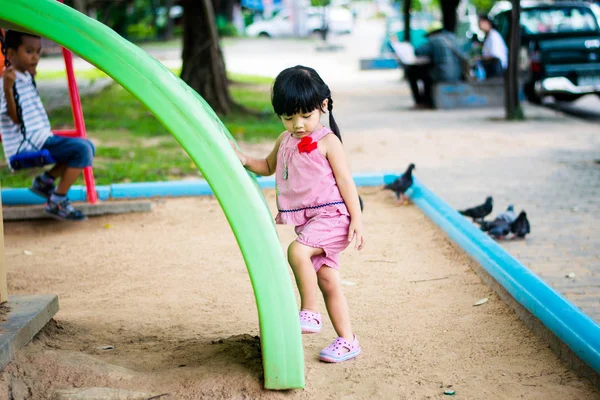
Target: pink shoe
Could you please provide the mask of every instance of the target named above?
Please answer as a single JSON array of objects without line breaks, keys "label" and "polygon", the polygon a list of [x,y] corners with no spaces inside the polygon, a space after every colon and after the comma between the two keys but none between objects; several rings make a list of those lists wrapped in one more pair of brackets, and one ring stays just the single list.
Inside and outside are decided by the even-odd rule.
[{"label": "pink shoe", "polygon": [[316,313],[309,311],[300,311],[300,321],[301,329],[302,333],[317,333],[321,331],[322,325],[322,319],[320,313]]},{"label": "pink shoe", "polygon": [[320,352],[320,360],[326,362],[336,363],[345,361],[353,358],[359,355],[361,351],[361,348],[355,334],[354,339],[352,343],[348,342],[348,341],[341,337],[336,338],[332,344]]}]

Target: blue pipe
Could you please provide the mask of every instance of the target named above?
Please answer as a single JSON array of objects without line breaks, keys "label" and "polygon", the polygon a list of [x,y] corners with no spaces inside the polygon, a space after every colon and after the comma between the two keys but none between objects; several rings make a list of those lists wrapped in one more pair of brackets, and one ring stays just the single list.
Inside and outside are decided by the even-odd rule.
[{"label": "blue pipe", "polygon": [[[98,195],[100,200],[119,199],[135,199],[167,196],[171,197],[212,195],[212,190],[206,181],[202,179],[193,179],[191,180],[152,182],[128,183],[115,184],[103,186],[97,186]],[[11,206],[43,204],[46,200],[23,188],[7,188],[2,190],[2,204]],[[379,186],[383,184],[383,174],[354,174],[354,180],[358,186]],[[86,201],[86,190],[84,186],[73,186],[67,196],[73,201]],[[264,189],[271,189],[275,187],[275,178],[271,177],[258,177],[259,186]]]}]

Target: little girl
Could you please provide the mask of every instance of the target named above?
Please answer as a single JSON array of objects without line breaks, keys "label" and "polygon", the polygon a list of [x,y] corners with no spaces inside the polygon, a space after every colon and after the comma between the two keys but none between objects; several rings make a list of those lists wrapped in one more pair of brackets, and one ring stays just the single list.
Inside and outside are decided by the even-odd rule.
[{"label": "little girl", "polygon": [[[329,316],[339,337],[329,346],[320,352],[320,360],[327,362],[340,362],[356,357],[362,349],[351,327],[347,301],[342,291],[339,272],[339,254],[355,239],[355,249],[360,250],[364,245],[362,217],[357,190],[353,181],[342,144],[339,129],[332,115],[333,101],[328,87],[313,68],[297,66],[282,71],[275,80],[272,91],[272,103],[275,112],[281,119],[286,130],[279,136],[271,153],[265,158],[252,158],[240,152],[234,147],[243,165],[254,173],[264,176],[276,174],[277,223],[295,225],[296,239],[288,248],[288,259],[294,273],[301,299],[301,309],[299,315],[302,333],[318,333],[323,325],[321,315],[317,310],[317,284],[323,294]],[[328,109],[330,129],[320,124],[320,118]]]}]

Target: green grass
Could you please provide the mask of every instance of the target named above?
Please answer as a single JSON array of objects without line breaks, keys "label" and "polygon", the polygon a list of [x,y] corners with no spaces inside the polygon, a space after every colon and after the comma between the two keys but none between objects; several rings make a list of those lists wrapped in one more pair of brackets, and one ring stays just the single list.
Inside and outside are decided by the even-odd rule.
[{"label": "green grass", "polygon": [[232,73],[228,73],[228,77],[231,81],[244,83],[246,84],[269,85],[273,84],[274,78],[261,76],[257,76],[247,75]]},{"label": "green grass", "polygon": [[[267,85],[271,85],[274,79],[270,77],[248,75],[232,73],[228,73],[228,77],[231,81],[246,84]],[[76,78],[81,79],[95,80],[101,78],[108,78],[107,74],[96,68],[91,69],[75,71]],[[66,79],[66,71],[62,70],[54,71],[42,71],[37,72],[36,81]],[[180,68],[170,68],[171,71],[179,77],[181,70]]]},{"label": "green grass", "polygon": [[[95,79],[108,77],[109,76],[99,69],[91,69],[87,70],[74,71],[76,78],[81,79],[95,80]],[[56,71],[42,71],[37,72],[35,79],[38,81],[49,80],[66,79],[66,71],[62,70]]]},{"label": "green grass", "polygon": [[[118,85],[114,85],[93,96],[81,99],[88,135],[96,143],[97,151],[94,167],[95,182],[100,185],[113,183],[170,180],[200,176],[198,169],[174,138],[152,114],[134,97]],[[275,116],[259,117],[236,113],[220,118],[234,137],[248,141],[263,139],[275,139],[283,129],[280,120]],[[241,75],[230,75],[231,80],[237,82],[230,87],[233,98],[242,105],[260,111],[271,111],[269,92],[271,80],[259,77],[249,77]],[[40,173],[40,169],[31,169],[12,174],[4,163],[0,167],[0,180],[3,187],[28,187],[33,177]],[[70,107],[53,110],[50,114],[51,125],[56,129],[73,127],[72,116]],[[82,179],[76,184],[83,184]]]}]

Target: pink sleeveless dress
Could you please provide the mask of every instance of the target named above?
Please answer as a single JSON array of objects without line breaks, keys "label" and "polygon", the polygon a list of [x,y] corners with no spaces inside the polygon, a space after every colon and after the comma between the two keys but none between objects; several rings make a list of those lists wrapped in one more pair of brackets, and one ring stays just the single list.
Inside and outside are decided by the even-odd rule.
[{"label": "pink sleeveless dress", "polygon": [[[347,239],[350,222],[350,216],[338,187],[332,170],[328,160],[316,147],[310,152],[301,152],[298,146],[301,140],[287,132],[278,149],[276,175],[276,185],[278,213],[276,219],[276,223],[294,225],[297,236],[296,241],[307,246],[323,249],[324,253],[313,257],[312,262],[317,272],[323,265],[339,270],[339,255],[349,244]],[[327,135],[333,133],[326,127],[321,127],[312,132],[309,136],[316,143]]]}]

